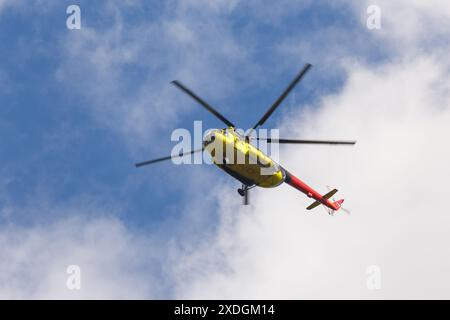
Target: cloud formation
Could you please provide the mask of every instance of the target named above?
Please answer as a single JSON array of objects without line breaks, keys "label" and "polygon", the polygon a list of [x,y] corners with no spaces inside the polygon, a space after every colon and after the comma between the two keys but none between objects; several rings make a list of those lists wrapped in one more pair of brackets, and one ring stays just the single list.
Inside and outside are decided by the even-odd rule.
[{"label": "cloud formation", "polygon": [[[102,207],[87,208],[69,205],[58,207],[49,203],[44,210],[64,210],[65,216],[47,224],[18,225],[11,221],[0,229],[0,298],[7,298],[395,298],[448,298],[450,260],[447,253],[449,216],[447,212],[446,182],[450,177],[447,168],[450,156],[447,144],[450,97],[448,45],[443,39],[448,39],[449,6],[432,1],[379,1],[384,26],[369,39],[383,49],[384,57],[375,63],[363,55],[368,51],[361,37],[354,41],[354,48],[340,50],[333,34],[320,33],[320,41],[304,40],[298,46],[293,38],[279,39],[282,68],[304,56],[324,57],[331,66],[333,51],[338,50],[335,63],[343,70],[346,79],[341,89],[306,107],[280,111],[283,134],[289,137],[355,139],[359,141],[355,148],[303,147],[290,146],[281,150],[281,162],[288,169],[322,192],[330,185],[338,187],[352,213],[349,217],[341,212],[332,218],[319,208],[310,214],[303,209],[310,203],[302,194],[286,185],[274,190],[259,190],[253,193],[251,208],[241,207],[235,191],[219,184],[207,190],[218,199],[203,199],[205,185],[197,177],[189,186],[186,212],[175,218],[179,234],[168,234],[165,226],[150,236],[129,228],[111,212]],[[190,112],[168,90],[167,82],[178,77],[214,96],[223,97],[244,85],[235,71],[243,65],[248,76],[258,78],[263,73],[252,59],[251,36],[237,33],[228,16],[243,8],[254,12],[253,19],[265,19],[267,11],[239,1],[219,1],[197,10],[198,1],[171,2],[162,18],[146,23],[126,23],[122,11],[143,4],[138,1],[108,3],[106,10],[113,19],[110,28],[100,29],[94,23],[83,25],[83,32],[61,39],[63,60],[56,75],[62,84],[74,89],[88,102],[87,106],[100,125],[112,128],[134,148],[139,146],[154,129],[177,122],[176,115]],[[81,291],[71,291],[66,288],[66,267],[72,264],[79,264],[83,274]],[[378,265],[381,271],[381,290],[368,291],[366,270],[369,265]],[[358,1],[343,1],[338,4],[361,19],[361,33],[365,26],[365,6]],[[13,217],[19,206],[0,195],[0,200],[8,204],[2,207],[1,217]],[[218,214],[217,225],[204,231],[206,215]],[[271,23],[281,23],[290,10],[278,10]],[[165,63],[146,58],[149,52]],[[127,85],[137,78],[140,82],[134,88]],[[331,43],[332,52],[323,49],[324,43]],[[145,70],[149,75],[136,74],[136,69]],[[0,190],[9,182],[2,179]],[[212,208],[217,200],[220,208]]]},{"label": "cloud formation", "polygon": [[[0,240],[2,244],[0,251],[0,268],[1,272],[0,281],[1,286],[0,295],[1,299],[70,299],[85,298],[89,299],[100,298],[140,298],[144,296],[151,296],[152,289],[157,287],[150,277],[145,281],[139,278],[142,259],[145,254],[145,248],[124,227],[121,222],[113,218],[105,218],[89,219],[77,217],[46,225],[40,225],[31,227],[5,226],[0,229]],[[69,265],[78,265],[81,270],[81,290],[69,290],[66,284],[69,275],[66,271]],[[146,269],[151,270],[151,266],[147,264]]]},{"label": "cloud formation", "polygon": [[[231,4],[227,2],[219,3],[197,10],[198,2],[173,2],[161,4],[161,15],[140,16],[134,20],[126,19],[126,13],[150,5],[139,1],[125,3],[117,1],[102,5],[101,10],[113,21],[102,21],[98,23],[87,20],[80,31],[61,38],[64,58],[56,75],[61,83],[72,88],[87,101],[87,107],[99,124],[119,133],[132,149],[148,145],[148,137],[169,125],[173,127],[188,110],[186,100],[168,83],[175,79],[181,79],[194,88],[201,86],[203,95],[207,96],[212,93],[217,97],[224,96],[223,92],[235,85],[231,79],[237,66],[236,62],[243,59],[245,52],[231,33],[231,25],[223,14]],[[83,12],[89,11],[87,6]]]},{"label": "cloud formation", "polygon": [[[179,286],[178,297],[212,298],[449,298],[450,261],[447,251],[449,218],[447,207],[446,185],[450,177],[448,166],[450,155],[446,139],[450,134],[448,125],[450,118],[449,58],[441,53],[449,50],[448,43],[438,43],[435,51],[421,49],[429,41],[420,36],[427,31],[428,25],[420,23],[434,17],[438,20],[446,12],[418,2],[411,6],[401,1],[394,4],[383,2],[380,7],[387,20],[379,37],[380,45],[385,45],[395,53],[394,58],[375,65],[352,61],[345,63],[347,79],[342,90],[305,109],[299,114],[286,114],[279,126],[289,128],[283,132],[294,137],[319,138],[355,138],[359,142],[354,148],[302,147],[291,146],[281,150],[281,163],[324,193],[327,185],[337,186],[352,212],[349,217],[341,211],[331,218],[318,208],[312,213],[304,211],[310,200],[287,186],[280,189],[255,192],[252,212],[245,208],[235,212],[226,205],[221,209],[222,223],[214,243],[205,245],[201,256],[195,255],[198,264],[190,264],[187,269],[198,276]],[[381,269],[381,290],[369,290],[366,284],[368,279],[367,269],[374,264]],[[417,32],[405,23],[401,6],[408,7],[408,22],[426,29]],[[202,272],[204,264],[216,267]],[[428,31],[435,35],[436,23]]]},{"label": "cloud formation", "polygon": [[[349,71],[349,78],[341,93],[331,97],[326,97],[322,103],[296,117],[292,115],[285,123],[292,128],[291,135],[296,137],[341,138],[356,138],[359,142],[353,149],[334,147],[290,147],[281,150],[281,162],[291,171],[325,193],[327,185],[337,186],[352,212],[350,216],[340,211],[332,218],[319,208],[312,212],[304,211],[310,200],[287,186],[274,190],[256,190],[251,214],[243,209],[236,213],[226,206],[222,210],[226,226],[217,236],[215,245],[208,244],[204,249],[207,256],[221,266],[218,270],[201,272],[204,261],[197,265],[199,276],[180,290],[180,297],[249,298],[442,298],[449,296],[447,271],[450,267],[447,251],[449,217],[447,207],[446,184],[450,176],[447,167],[450,160],[450,151],[445,147],[450,117],[449,103],[450,95],[436,95],[436,83],[442,83],[449,76],[432,57],[378,67],[354,66]],[[380,266],[382,273],[382,290],[373,292],[366,288],[366,268],[372,265]]]}]

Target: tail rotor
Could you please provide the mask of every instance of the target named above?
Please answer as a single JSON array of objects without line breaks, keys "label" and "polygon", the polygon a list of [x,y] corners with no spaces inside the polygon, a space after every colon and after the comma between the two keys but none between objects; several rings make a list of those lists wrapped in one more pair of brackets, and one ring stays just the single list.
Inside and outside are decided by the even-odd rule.
[{"label": "tail rotor", "polygon": [[[341,205],[339,209],[343,211],[349,215],[351,214],[351,211],[347,209],[342,206]],[[333,215],[334,214],[334,210],[324,207],[326,211],[327,211],[329,215]],[[338,202],[340,205],[343,201],[344,200],[339,200],[337,201],[333,195],[331,198],[333,202]],[[326,188],[327,186],[328,191],[331,191],[332,189],[331,187],[327,185]]]}]

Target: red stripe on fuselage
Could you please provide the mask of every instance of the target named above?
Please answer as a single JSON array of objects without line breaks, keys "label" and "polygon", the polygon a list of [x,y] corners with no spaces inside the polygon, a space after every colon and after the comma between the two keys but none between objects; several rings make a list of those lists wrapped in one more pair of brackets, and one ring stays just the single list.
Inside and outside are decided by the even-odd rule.
[{"label": "red stripe on fuselage", "polygon": [[307,195],[307,196],[316,200],[320,202],[326,206],[334,210],[338,210],[340,208],[328,199],[324,199],[321,194],[316,191],[301,180],[288,172],[285,170],[286,175],[285,182],[300,191]]}]

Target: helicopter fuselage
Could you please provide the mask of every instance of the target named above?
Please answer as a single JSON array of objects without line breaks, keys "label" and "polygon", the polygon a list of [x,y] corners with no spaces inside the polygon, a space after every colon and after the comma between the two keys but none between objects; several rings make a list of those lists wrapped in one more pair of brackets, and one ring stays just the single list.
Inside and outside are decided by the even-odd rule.
[{"label": "helicopter fuselage", "polygon": [[257,186],[265,188],[274,188],[285,182],[308,196],[317,200],[306,209],[311,209],[322,204],[333,210],[338,210],[344,200],[334,201],[328,200],[337,191],[336,189],[323,196],[298,178],[290,173],[259,149],[250,143],[249,140],[242,136],[232,127],[225,129],[215,129],[206,134],[203,141],[204,149],[211,155],[213,163],[248,187]]},{"label": "helicopter fuselage", "polygon": [[232,128],[226,129],[218,129],[212,130],[204,137],[204,145],[205,149],[211,156],[213,163],[226,172],[247,186],[257,186],[267,188],[272,188],[277,186],[284,182],[286,176],[283,168],[263,152],[240,135]]}]

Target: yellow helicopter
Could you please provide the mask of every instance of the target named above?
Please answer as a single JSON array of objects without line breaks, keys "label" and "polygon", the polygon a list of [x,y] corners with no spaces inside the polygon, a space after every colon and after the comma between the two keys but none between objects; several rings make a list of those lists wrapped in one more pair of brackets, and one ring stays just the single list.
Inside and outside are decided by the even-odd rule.
[{"label": "yellow helicopter", "polygon": [[340,209],[344,200],[330,201],[338,189],[334,189],[323,195],[316,191],[277,163],[253,144],[252,141],[263,141],[268,143],[291,144],[319,144],[342,145],[354,145],[357,141],[316,140],[278,139],[254,137],[251,135],[258,127],[262,126],[309,70],[313,66],[307,63],[280,96],[253,127],[244,135],[238,132],[235,125],[197,95],[191,90],[176,80],[170,82],[191,97],[225,124],[228,128],[211,130],[204,136],[202,148],[174,155],[137,163],[135,167],[139,167],[196,153],[205,151],[209,153],[215,165],[242,183],[242,187],[238,189],[238,193],[243,197],[245,206],[249,203],[248,198],[249,190],[255,187],[274,188],[285,182],[315,200],[307,209],[310,210],[322,204],[328,208],[330,214]]}]

